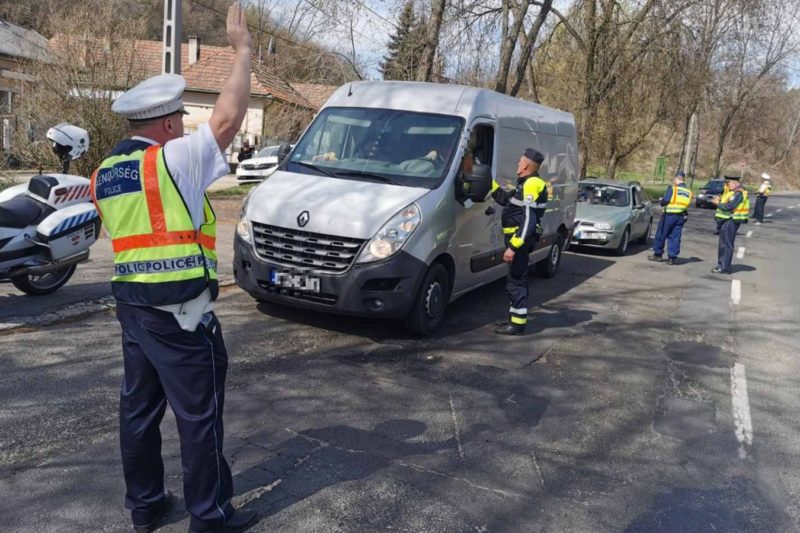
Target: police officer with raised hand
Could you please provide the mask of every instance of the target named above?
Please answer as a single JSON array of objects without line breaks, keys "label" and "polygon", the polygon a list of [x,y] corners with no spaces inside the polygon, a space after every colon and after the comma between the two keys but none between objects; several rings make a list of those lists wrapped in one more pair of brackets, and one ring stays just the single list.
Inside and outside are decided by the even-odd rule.
[{"label": "police officer with raised hand", "polygon": [[747,191],[742,186],[738,177],[725,176],[725,180],[729,183],[729,190],[720,198],[712,198],[712,203],[717,206],[715,217],[721,221],[718,251],[718,265],[710,272],[721,274],[730,274],[736,234],[740,224],[747,223],[749,215],[749,200]]},{"label": "police officer with raised hand", "polygon": [[112,110],[129,120],[131,137],[120,141],[92,176],[93,198],[110,237],[114,253],[115,272],[111,282],[122,332],[124,374],[120,400],[120,441],[126,489],[125,505],[131,512],[135,531],[153,531],[172,503],[174,497],[165,490],[159,426],[168,402],[175,415],[180,439],[184,496],[192,532],[240,532],[256,522],[254,511],[235,510],[231,503],[233,489],[231,472],[223,454],[223,407],[228,359],[220,325],[212,309],[218,293],[215,242],[216,219],[205,192],[209,185],[230,171],[223,153],[240,129],[249,102],[251,67],[251,39],[241,6],[236,1],[227,13],[227,35],[235,53],[230,73],[208,123],[201,125],[198,131],[184,137],[182,94],[186,84],[181,76],[168,74],[150,78],[123,94],[113,103]]},{"label": "police officer with raised hand", "polygon": [[684,171],[677,171],[672,185],[668,186],[660,202],[664,209],[664,213],[659,222],[653,246],[653,254],[647,257],[652,261],[662,262],[665,243],[668,243],[668,254],[667,265],[674,265],[679,254],[682,230],[688,216],[688,208],[692,199],[692,192],[684,183]]},{"label": "police officer with raised hand", "polygon": [[510,307],[508,321],[498,321],[496,333],[504,335],[524,335],[527,320],[528,286],[528,271],[529,255],[538,239],[537,227],[541,222],[545,212],[548,200],[547,183],[538,176],[538,171],[544,159],[544,155],[532,148],[527,148],[518,163],[516,187],[512,190],[505,190],[494,181],[491,193],[496,202],[504,207],[501,216],[506,248],[502,259],[509,265],[506,286]]}]

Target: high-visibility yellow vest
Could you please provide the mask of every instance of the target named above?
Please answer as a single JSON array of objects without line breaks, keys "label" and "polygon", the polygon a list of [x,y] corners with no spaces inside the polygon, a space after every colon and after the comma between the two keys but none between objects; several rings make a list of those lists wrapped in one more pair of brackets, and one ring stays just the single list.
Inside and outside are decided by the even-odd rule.
[{"label": "high-visibility yellow vest", "polygon": [[672,186],[672,194],[670,202],[664,209],[664,212],[668,214],[681,214],[686,212],[691,202],[692,196],[692,191],[688,188],[682,185]]},{"label": "high-visibility yellow vest", "polygon": [[737,221],[747,221],[749,217],[750,204],[748,192],[744,189],[740,189],[743,196],[742,201],[737,205],[732,214],[732,218]]},{"label": "high-visibility yellow vest", "polygon": [[[732,212],[726,211],[718,207],[715,214],[715,217],[723,220],[732,219],[739,221],[746,221],[749,217],[749,207],[750,207],[748,194],[745,189],[740,189],[736,192],[742,192],[742,201],[736,206]],[[728,191],[722,194],[720,201],[721,204],[726,204],[732,199],[735,194],[734,191]]]},{"label": "high-visibility yellow vest", "polygon": [[92,175],[92,197],[112,242],[115,270],[112,280],[113,293],[119,301],[133,304],[156,306],[187,302],[200,294],[209,287],[214,298],[218,290],[216,266],[217,256],[215,249],[216,217],[206,196],[204,204],[204,223],[196,230],[186,205],[166,166],[163,147],[155,145],[108,157]]}]

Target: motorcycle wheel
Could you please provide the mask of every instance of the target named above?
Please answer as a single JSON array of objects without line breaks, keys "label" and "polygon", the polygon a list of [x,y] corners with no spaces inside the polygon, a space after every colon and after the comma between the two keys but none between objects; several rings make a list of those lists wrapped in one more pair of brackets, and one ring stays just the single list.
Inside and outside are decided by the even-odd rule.
[{"label": "motorcycle wheel", "polygon": [[53,293],[62,287],[71,278],[75,271],[77,265],[75,264],[43,274],[39,275],[28,274],[11,278],[13,285],[18,289],[30,295],[45,295]]}]

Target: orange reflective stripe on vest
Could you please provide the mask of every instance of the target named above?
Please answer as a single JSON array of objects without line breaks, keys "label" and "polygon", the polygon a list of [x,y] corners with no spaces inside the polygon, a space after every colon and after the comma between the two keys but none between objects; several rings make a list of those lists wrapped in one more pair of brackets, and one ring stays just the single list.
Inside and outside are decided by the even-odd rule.
[{"label": "orange reflective stripe on vest", "polygon": [[151,248],[163,246],[186,244],[200,244],[206,248],[211,250],[215,249],[215,238],[204,234],[198,231],[177,231],[138,235],[123,237],[112,240],[113,252],[118,253],[132,249],[147,248]]}]

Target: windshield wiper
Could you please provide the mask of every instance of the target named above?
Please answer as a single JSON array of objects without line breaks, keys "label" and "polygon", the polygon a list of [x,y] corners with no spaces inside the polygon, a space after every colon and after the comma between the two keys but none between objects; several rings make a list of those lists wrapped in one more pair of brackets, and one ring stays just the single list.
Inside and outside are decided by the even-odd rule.
[{"label": "windshield wiper", "polygon": [[343,169],[339,171],[339,176],[348,176],[365,178],[374,180],[395,185],[400,185],[402,184],[390,177],[384,175],[360,171]]},{"label": "windshield wiper", "polygon": [[341,178],[340,174],[326,167],[320,166],[313,163],[306,162],[302,161],[291,161],[291,163],[312,169],[330,177],[337,178]]}]

